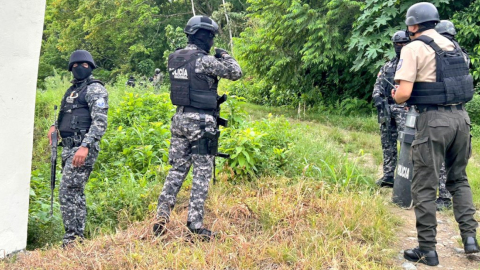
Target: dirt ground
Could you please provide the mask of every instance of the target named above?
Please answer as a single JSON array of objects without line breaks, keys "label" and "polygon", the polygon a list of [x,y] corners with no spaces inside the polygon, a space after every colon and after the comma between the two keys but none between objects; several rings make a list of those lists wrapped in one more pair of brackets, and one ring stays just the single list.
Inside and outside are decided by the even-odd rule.
[{"label": "dirt ground", "polygon": [[[437,212],[437,220],[438,224],[437,231],[437,244],[436,248],[439,256],[440,263],[437,267],[442,269],[463,270],[476,270],[480,269],[480,255],[471,255],[467,256],[463,251],[463,247],[459,233],[458,225],[454,219],[451,210],[443,213]],[[415,215],[413,209],[407,210],[392,205],[390,210],[403,220],[403,225],[401,226],[398,235],[397,233],[398,239],[395,245],[399,251],[398,256],[398,264],[401,268],[403,263],[408,262],[407,260],[403,259],[403,250],[413,248],[418,246],[416,229],[415,226]],[[413,264],[420,270],[433,268],[422,264],[417,264]],[[477,212],[477,220],[480,219]]]}]

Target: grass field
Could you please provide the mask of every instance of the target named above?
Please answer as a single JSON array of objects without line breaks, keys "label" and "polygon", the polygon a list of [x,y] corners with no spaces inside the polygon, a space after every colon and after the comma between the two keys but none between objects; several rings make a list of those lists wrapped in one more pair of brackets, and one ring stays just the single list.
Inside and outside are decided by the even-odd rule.
[{"label": "grass field", "polygon": [[[399,251],[391,246],[396,240],[395,231],[401,223],[400,219],[389,211],[390,201],[375,187],[374,182],[381,174],[382,155],[376,117],[353,117],[314,113],[298,118],[296,110],[285,108],[270,108],[245,103],[244,108],[252,119],[258,119],[283,115],[288,117],[295,141],[290,150],[291,171],[279,176],[265,176],[249,181],[229,182],[225,174],[220,175],[218,184],[211,187],[206,205],[205,226],[219,232],[219,238],[209,243],[190,238],[185,225],[191,182],[187,180],[182,189],[166,235],[159,238],[152,237],[151,230],[154,212],[145,213],[145,221],[128,224],[127,229],[118,229],[116,233],[102,234],[66,250],[61,249],[58,245],[41,248],[0,261],[0,268],[7,269],[397,269],[394,258]],[[468,168],[476,205],[480,206],[479,162],[477,158],[480,141],[474,138],[474,154]],[[158,192],[163,184],[159,183],[152,188]]]}]

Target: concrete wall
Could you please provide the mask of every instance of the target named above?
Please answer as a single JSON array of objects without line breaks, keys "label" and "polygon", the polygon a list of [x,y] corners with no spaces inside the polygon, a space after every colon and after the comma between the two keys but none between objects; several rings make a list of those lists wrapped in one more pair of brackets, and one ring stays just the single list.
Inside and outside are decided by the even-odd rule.
[{"label": "concrete wall", "polygon": [[0,155],[0,258],[13,252],[26,248],[30,180],[36,85],[46,0],[1,0],[0,19]]}]

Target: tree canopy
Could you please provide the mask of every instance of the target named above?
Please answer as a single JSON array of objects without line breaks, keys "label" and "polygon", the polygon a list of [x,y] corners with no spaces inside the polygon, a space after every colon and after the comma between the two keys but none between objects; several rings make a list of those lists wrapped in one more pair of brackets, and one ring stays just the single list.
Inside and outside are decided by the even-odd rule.
[{"label": "tree canopy", "polygon": [[[220,24],[220,32],[216,40],[216,46],[230,50],[230,30],[234,41],[233,55],[240,61],[246,75],[242,81],[229,86],[234,93],[245,96],[253,102],[274,105],[296,104],[303,102],[310,106],[336,104],[345,99],[369,100],[378,69],[395,54],[390,39],[396,31],[405,29],[404,19],[407,8],[418,1],[412,0],[399,1],[357,0],[243,0],[224,1],[220,0],[194,1],[195,13],[210,16]],[[120,74],[137,74],[145,76],[155,68],[166,69],[166,58],[174,49],[185,45],[186,39],[182,29],[192,14],[192,2],[176,0],[91,0],[87,1],[47,0],[47,6],[39,75],[40,87],[45,77],[53,75],[55,69],[59,72],[64,72],[70,53],[77,49],[89,50],[100,68],[95,75],[105,80],[114,80]],[[458,32],[457,39],[470,54],[473,65],[472,73],[477,82],[480,78],[479,68],[480,38],[479,33],[480,5],[479,1],[459,0],[432,0],[439,10],[442,19],[451,19],[455,24]],[[226,13],[229,19],[227,24]]]}]

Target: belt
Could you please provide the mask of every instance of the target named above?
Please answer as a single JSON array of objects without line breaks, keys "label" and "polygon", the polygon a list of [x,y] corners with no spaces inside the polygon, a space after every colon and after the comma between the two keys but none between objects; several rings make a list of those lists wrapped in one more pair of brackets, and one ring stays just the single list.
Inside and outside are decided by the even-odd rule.
[{"label": "belt", "polygon": [[189,113],[187,112],[194,113],[202,113],[214,116],[216,112],[216,110],[210,110],[200,109],[192,107],[184,106],[178,106],[176,110],[177,114],[178,112]]},{"label": "belt", "polygon": [[426,106],[418,105],[417,108],[420,111],[418,112],[435,111],[443,111],[441,110],[449,111],[460,110],[464,110],[464,105],[462,104],[458,104],[456,105],[430,105]]},{"label": "belt", "polygon": [[63,138],[62,139],[61,144],[63,147],[67,147],[71,148],[80,146],[82,142],[83,138],[82,136],[76,135],[78,136],[74,136]]}]

